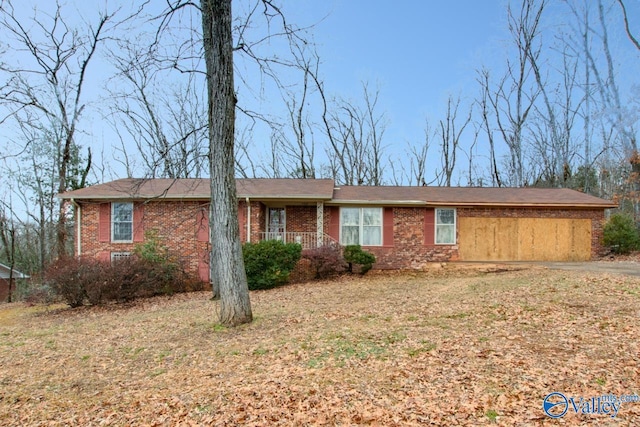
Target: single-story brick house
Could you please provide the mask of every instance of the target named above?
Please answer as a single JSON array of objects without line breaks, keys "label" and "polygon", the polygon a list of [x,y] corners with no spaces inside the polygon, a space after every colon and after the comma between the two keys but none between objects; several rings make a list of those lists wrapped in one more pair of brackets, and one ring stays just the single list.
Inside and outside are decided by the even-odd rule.
[{"label": "single-story brick house", "polygon": [[11,267],[5,265],[0,262],[0,302],[4,302],[8,301],[10,292],[14,292],[16,288],[16,284],[15,283],[16,279],[26,279],[30,277],[15,269],[12,271]]},{"label": "single-story brick house", "polygon": [[[301,243],[306,249],[333,242],[344,244],[359,244],[376,255],[375,269],[419,269],[431,262],[456,261],[523,261],[534,260],[575,261],[596,258],[603,250],[601,243],[605,209],[617,207],[613,202],[568,189],[363,186],[337,186],[332,179],[237,179],[240,236],[243,242],[273,239]],[[204,280],[208,280],[209,240],[208,223],[209,181],[205,179],[122,179],[58,195],[76,206],[76,255],[87,255],[107,260],[128,255],[137,243],[144,241],[146,231],[155,230],[166,245],[181,256],[187,270],[198,274]]]}]

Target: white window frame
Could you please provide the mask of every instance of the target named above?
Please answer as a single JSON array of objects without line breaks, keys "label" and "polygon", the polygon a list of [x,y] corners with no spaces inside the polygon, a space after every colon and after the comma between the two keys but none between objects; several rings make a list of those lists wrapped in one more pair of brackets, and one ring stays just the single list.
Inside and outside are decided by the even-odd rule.
[{"label": "white window frame", "polygon": [[[347,245],[343,240],[343,209],[356,209],[359,211],[358,220],[358,238],[359,242],[357,243],[361,246],[383,246],[383,241],[384,213],[382,207],[370,207],[368,206],[364,207],[340,207],[340,244]],[[380,244],[363,244],[364,230],[365,227],[378,227],[380,232]],[[365,209],[374,209],[378,211],[380,220],[380,225],[370,226],[364,226],[363,213]],[[352,242],[347,244],[353,244]]]},{"label": "white window frame", "polygon": [[[434,243],[437,245],[455,245],[457,240],[457,212],[455,208],[436,208],[434,214],[435,214],[434,229]],[[454,240],[450,242],[438,242],[438,227],[452,227],[453,231],[452,235]],[[443,224],[439,223],[439,211],[443,211],[446,210],[453,211],[453,224]]]},{"label": "white window frame", "polygon": [[[286,240],[286,224],[287,222],[286,207],[272,206],[266,208],[267,213],[266,218],[266,232],[267,240],[277,240],[285,242]],[[277,210],[282,211],[283,215],[283,231],[272,231],[271,226],[271,218],[272,210]]]},{"label": "white window frame", "polygon": [[[133,226],[134,206],[132,202],[115,202],[111,204],[111,241],[118,243],[129,243],[133,242],[134,228]],[[131,238],[129,239],[119,240],[115,238],[115,223],[116,225],[115,216],[115,211],[116,205],[126,205],[130,206],[131,212],[131,222],[118,221],[118,223],[130,223],[131,231]]]},{"label": "white window frame", "polygon": [[113,264],[119,261],[130,258],[131,256],[131,252],[111,252],[110,257],[111,264]]}]

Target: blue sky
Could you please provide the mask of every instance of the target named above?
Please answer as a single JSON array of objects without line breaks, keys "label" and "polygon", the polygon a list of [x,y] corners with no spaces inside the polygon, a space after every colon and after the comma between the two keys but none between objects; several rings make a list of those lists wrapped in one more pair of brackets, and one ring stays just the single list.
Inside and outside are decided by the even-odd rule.
[{"label": "blue sky", "polygon": [[[478,96],[477,71],[485,65],[497,76],[504,72],[506,57],[515,50],[508,29],[506,0],[484,0],[430,1],[408,0],[397,2],[354,0],[334,0],[326,1],[301,0],[294,2],[285,2],[283,8],[290,21],[302,26],[316,23],[312,31],[322,63],[321,72],[328,94],[356,100],[362,95],[360,81],[367,81],[371,87],[380,86],[379,113],[385,113],[388,122],[384,142],[390,155],[402,156],[409,144],[419,144],[424,140],[425,120],[429,120],[432,129],[443,116],[449,95],[461,97],[460,116],[464,115],[470,105]],[[640,53],[631,44],[622,30],[622,21],[617,2],[605,2],[605,7],[610,8],[609,37],[621,91],[627,103],[631,85],[640,83],[637,70]],[[561,27],[568,31],[572,18],[564,2],[550,1],[545,10],[541,31],[546,48],[543,52],[542,63],[550,74],[554,72],[553,51],[549,46],[558,44],[557,31]],[[626,0],[634,33],[640,34],[640,1]],[[438,168],[438,152],[433,148],[429,155],[431,168]],[[478,149],[480,153],[488,151],[484,135],[480,133]],[[469,140],[474,136],[468,131],[463,138]],[[516,15],[519,7],[517,1],[513,3]],[[258,134],[256,143],[262,138]]]},{"label": "blue sky", "polygon": [[[410,146],[424,142],[425,124],[427,118],[432,129],[443,115],[449,95],[462,98],[459,116],[464,116],[477,94],[476,71],[484,65],[490,66],[504,59],[504,47],[508,38],[506,22],[506,2],[502,0],[480,1],[467,0],[451,1],[426,1],[408,0],[397,2],[353,0],[331,0],[320,2],[312,0],[283,2],[283,10],[289,21],[303,27],[313,25],[309,32],[317,48],[321,61],[320,74],[329,97],[338,97],[358,103],[362,101],[362,82],[368,83],[370,89],[379,88],[378,114],[384,113],[387,124],[383,142],[389,157],[402,157]],[[268,139],[268,131],[255,131],[253,135],[255,146]],[[259,109],[274,112],[273,100],[268,96]],[[268,141],[259,155],[264,159],[269,157]],[[324,154],[321,148],[316,148],[316,156],[321,163]],[[437,152],[432,148],[433,167],[436,166]],[[236,8],[235,13],[242,14],[241,8]]]},{"label": "blue sky", "polygon": [[[357,103],[362,97],[361,82],[368,82],[371,88],[380,87],[378,112],[386,114],[387,124],[384,143],[389,155],[402,156],[409,144],[420,144],[424,139],[425,119],[429,119],[432,129],[443,116],[448,96],[462,97],[461,116],[478,94],[477,70],[485,66],[497,71],[502,68],[510,46],[506,15],[507,0],[404,0],[396,2],[372,0],[283,0],[282,9],[289,21],[299,26],[315,25],[309,32],[316,45],[322,62],[320,72],[328,97],[338,96]],[[84,146],[91,145],[97,161],[104,145],[105,161],[113,171],[100,175],[100,165],[96,169],[96,180],[123,177],[123,172],[112,159],[114,152],[109,146],[118,143],[100,108],[106,104],[104,87],[112,84],[108,79],[111,69],[102,56],[89,70],[90,83],[85,93],[88,105],[80,126],[85,131],[77,141]],[[618,27],[610,33],[616,61],[620,62],[620,73],[627,74],[624,88],[640,81],[637,77],[639,52],[634,49]],[[76,3],[87,21],[95,22],[99,9],[94,5],[104,5],[104,0],[80,1],[68,0],[66,11],[73,10]],[[549,1],[545,26],[561,25],[567,16],[559,12],[564,2]],[[281,102],[279,96],[267,90],[261,103],[256,109],[277,114],[285,113],[276,105]],[[636,33],[640,33],[640,14],[640,0],[626,0]],[[268,155],[268,132],[254,135],[254,144],[263,147],[261,155]],[[35,3],[40,9],[51,5],[38,0],[18,4],[21,11],[28,14]],[[121,0],[107,3],[112,10],[118,3],[130,7],[137,1]],[[438,153],[433,150],[430,154],[430,166],[438,168]],[[194,13],[186,25],[200,26],[199,15]],[[247,1],[234,0],[234,11],[237,15],[242,12],[240,4]],[[160,9],[166,4],[163,0],[152,0],[151,6]],[[253,74],[255,86],[260,86],[260,79]],[[610,7],[617,8],[616,3],[609,0]],[[274,42],[273,46],[276,50],[283,47]],[[248,92],[238,84],[241,94]],[[485,150],[480,140],[480,151]]]},{"label": "blue sky", "polygon": [[353,0],[335,0],[325,2],[301,1],[286,5],[288,11],[302,25],[315,22],[322,17],[327,16],[316,24],[313,31],[322,62],[321,72],[329,92],[348,98],[360,96],[360,81],[367,81],[373,86],[380,86],[380,111],[386,113],[389,120],[387,143],[401,142],[405,140],[421,139],[427,115],[435,118],[443,109],[449,94],[472,98],[476,95],[475,72],[484,62],[494,61],[505,38],[505,3],[500,0],[483,1],[471,0],[449,1],[410,1],[392,2]]}]

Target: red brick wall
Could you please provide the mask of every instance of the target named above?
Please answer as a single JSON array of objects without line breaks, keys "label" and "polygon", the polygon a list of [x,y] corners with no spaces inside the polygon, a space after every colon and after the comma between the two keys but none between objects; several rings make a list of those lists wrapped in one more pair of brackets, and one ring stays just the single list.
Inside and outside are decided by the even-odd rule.
[{"label": "red brick wall", "polygon": [[[8,300],[9,292],[9,281],[8,279],[0,278],[0,302],[5,302]],[[15,281],[14,279],[11,287],[12,291],[15,291]]]},{"label": "red brick wall", "polygon": [[[433,225],[428,220],[433,208],[411,207],[385,208],[383,227],[388,231],[392,221],[393,240],[386,231],[383,246],[364,248],[375,254],[377,259],[375,269],[420,269],[430,262],[454,261],[458,259],[458,249],[456,245],[433,245]],[[207,202],[152,201],[144,204],[142,209],[144,230],[156,230],[162,243],[178,255],[186,270],[196,276],[203,266],[201,259],[206,258],[209,248],[208,242],[198,240],[198,211],[207,210]],[[457,217],[520,217],[585,218],[592,220],[592,258],[603,252],[602,242],[602,229],[604,221],[604,211],[599,209],[584,210],[517,208],[457,208]],[[83,255],[98,257],[114,252],[132,252],[136,243],[121,243],[99,242],[99,203],[82,203],[82,232],[81,243]],[[316,205],[304,206],[287,206],[287,232],[316,232]],[[256,201],[251,201],[251,242],[257,242],[266,225],[266,205]],[[246,241],[246,227],[247,205],[243,199],[239,203],[240,231],[242,241]],[[324,231],[329,235],[333,215],[339,215],[339,209],[324,206]],[[457,235],[458,241],[465,237]]]},{"label": "red brick wall", "polygon": [[[260,233],[265,231],[266,223],[266,207],[260,202],[254,201],[250,201],[250,232],[251,242],[256,242],[260,240]],[[243,210],[245,213],[244,220],[244,224],[240,224],[241,234],[241,242],[247,242],[247,223],[246,219],[247,215],[247,205],[246,201],[242,200],[239,203],[239,210]]]},{"label": "red brick wall", "polygon": [[[427,209],[419,207],[393,207],[393,223],[394,239],[391,246],[385,240],[382,247],[364,247],[376,256],[375,268],[384,269],[420,269],[425,267],[427,263],[432,262],[455,261],[458,257],[457,245],[434,245],[431,238],[431,244],[425,244],[425,216]],[[427,233],[432,230],[428,228]]]},{"label": "red brick wall", "polygon": [[317,211],[316,205],[311,206],[286,206],[286,232],[310,232],[314,233],[318,230],[316,226],[317,220]]},{"label": "red brick wall", "polygon": [[[384,269],[421,269],[431,262],[457,261],[459,257],[457,245],[437,245],[433,244],[434,237],[432,208],[412,207],[393,207],[393,220],[394,240],[392,246],[383,241],[383,246],[364,248],[376,255],[377,261],[373,268]],[[496,217],[563,218],[592,219],[592,242],[591,247],[592,259],[603,253],[604,249],[602,245],[602,230],[604,222],[604,211],[600,209],[585,210],[518,208],[457,208],[457,217]],[[324,220],[325,233],[329,228],[332,212],[339,216],[339,209],[325,209]],[[465,237],[458,234],[456,241],[459,241]]]},{"label": "red brick wall", "polygon": [[[198,215],[201,210],[208,210],[207,203],[191,201],[184,202],[162,201],[153,201],[143,204],[142,211],[142,220],[145,232],[155,230],[161,243],[165,245],[179,258],[185,270],[197,276],[201,257],[206,258],[206,254],[209,249],[207,241],[198,241],[198,231],[202,217]],[[82,222],[81,245],[82,255],[107,258],[111,252],[133,252],[136,243],[122,243],[102,242],[98,239],[99,209],[100,203],[82,203]]]}]

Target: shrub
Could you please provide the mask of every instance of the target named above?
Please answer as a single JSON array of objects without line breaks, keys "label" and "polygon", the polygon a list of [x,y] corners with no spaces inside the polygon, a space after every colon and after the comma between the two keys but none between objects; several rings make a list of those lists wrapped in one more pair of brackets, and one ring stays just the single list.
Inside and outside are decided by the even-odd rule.
[{"label": "shrub", "polygon": [[177,292],[184,292],[187,288],[187,283],[191,280],[186,274],[177,259],[170,253],[168,248],[161,242],[155,229],[145,232],[145,241],[134,248],[134,253],[142,263],[144,265],[138,267],[138,277],[142,272],[145,279],[138,287],[139,291],[145,292],[150,295],[163,294],[171,294]]},{"label": "shrub", "polygon": [[88,285],[99,280],[101,276],[101,268],[100,263],[96,260],[85,258],[64,257],[59,259],[50,265],[47,269],[44,276],[44,284],[52,289],[53,292],[64,300],[70,307],[77,307],[83,305],[86,298],[86,290]]},{"label": "shrub", "polygon": [[300,258],[301,254],[301,245],[294,243],[285,243],[275,240],[267,240],[256,243],[245,243],[243,246],[243,255],[248,284],[250,290],[266,289],[285,284],[288,280],[290,273]]},{"label": "shrub", "polygon": [[640,237],[634,221],[630,216],[623,214],[614,214],[609,219],[605,225],[603,231],[603,243],[611,248],[613,252],[623,254],[628,253],[633,250],[640,248]]},{"label": "shrub", "polygon": [[89,258],[65,258],[57,261],[46,270],[44,284],[52,289],[53,293],[61,298],[72,307],[78,307],[86,301],[93,305],[97,305],[109,302],[123,302],[151,296],[186,291],[186,284],[191,280],[177,264],[169,259],[164,263],[151,261],[143,259],[136,255],[112,263],[102,262]]},{"label": "shrub", "polygon": [[99,269],[99,273],[95,275],[94,280],[87,280],[85,283],[85,292],[88,302],[93,305],[98,305],[105,302],[118,300],[120,289],[120,281],[116,279],[111,265],[104,262],[100,262],[95,269]]},{"label": "shrub", "polygon": [[309,260],[311,269],[313,270],[316,279],[321,279],[333,276],[343,272],[346,270],[346,264],[342,252],[342,248],[337,245],[327,245],[312,249],[309,249],[302,251],[302,258]]},{"label": "shrub", "polygon": [[20,299],[30,305],[40,304],[44,304],[48,305],[54,303],[57,297],[51,287],[47,285],[39,283],[33,283],[25,287],[20,294]]},{"label": "shrub", "polygon": [[353,265],[355,264],[360,266],[360,273],[365,274],[371,269],[373,264],[376,260],[374,255],[366,251],[362,250],[361,245],[349,245],[344,248],[344,258],[348,265],[348,271],[353,273]]}]

